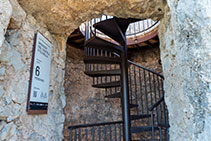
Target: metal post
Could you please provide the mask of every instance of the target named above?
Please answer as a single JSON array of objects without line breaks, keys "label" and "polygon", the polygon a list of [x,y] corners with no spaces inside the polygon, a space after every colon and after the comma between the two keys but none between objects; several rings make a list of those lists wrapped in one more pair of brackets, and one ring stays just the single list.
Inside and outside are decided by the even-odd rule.
[{"label": "metal post", "polygon": [[128,63],[127,50],[126,37],[124,32],[124,41],[123,52],[121,54],[121,88],[122,96],[121,100],[122,104],[123,108],[122,106],[123,126],[124,127],[123,129],[124,141],[130,141],[131,139],[131,133],[130,114],[129,101],[129,97],[128,80]]}]

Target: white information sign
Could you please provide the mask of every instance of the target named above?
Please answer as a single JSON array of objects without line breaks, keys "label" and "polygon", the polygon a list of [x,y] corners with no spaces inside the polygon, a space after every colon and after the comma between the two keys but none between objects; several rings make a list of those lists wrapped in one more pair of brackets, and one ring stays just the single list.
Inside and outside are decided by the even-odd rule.
[{"label": "white information sign", "polygon": [[34,49],[33,61],[31,73],[31,81],[30,96],[28,106],[28,110],[47,110],[48,104],[49,83],[50,74],[51,54],[52,48],[51,50],[52,45],[41,33],[37,32],[35,40]]}]

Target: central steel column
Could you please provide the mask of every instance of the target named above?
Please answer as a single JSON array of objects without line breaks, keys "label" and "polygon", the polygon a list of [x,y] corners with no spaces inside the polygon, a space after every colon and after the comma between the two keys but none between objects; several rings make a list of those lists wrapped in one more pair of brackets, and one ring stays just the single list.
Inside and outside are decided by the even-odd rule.
[{"label": "central steel column", "polygon": [[123,52],[121,54],[121,93],[122,97],[121,100],[122,106],[122,110],[123,126],[124,126],[123,131],[124,141],[131,141],[131,130],[130,114],[129,101],[129,97],[128,80],[128,63],[127,50],[127,46],[125,32],[124,34],[124,43],[121,45],[125,45],[123,47]]}]

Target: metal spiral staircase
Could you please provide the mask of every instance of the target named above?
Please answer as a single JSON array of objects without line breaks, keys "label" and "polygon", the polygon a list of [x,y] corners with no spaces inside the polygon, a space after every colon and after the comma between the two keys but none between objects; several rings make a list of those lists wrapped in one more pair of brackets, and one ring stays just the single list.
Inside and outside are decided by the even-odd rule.
[{"label": "metal spiral staircase", "polygon": [[[125,19],[113,17],[93,24],[94,32],[88,25],[85,34],[86,39],[84,47],[85,55],[84,61],[85,65],[85,74],[93,78],[93,87],[98,88],[105,89],[105,98],[110,99],[118,98],[121,102],[122,112],[122,120],[120,121],[97,123],[93,124],[75,125],[69,127],[70,133],[70,140],[79,141],[88,140],[99,141],[103,140],[118,141],[122,140],[126,141],[135,140],[147,141],[162,140],[168,140],[168,130],[169,126],[168,121],[168,111],[167,111],[164,99],[163,80],[163,76],[153,71],[128,60],[127,55],[127,50],[126,31],[130,23],[140,21],[136,19]],[[97,31],[103,33],[112,39],[109,40],[97,36]]]}]

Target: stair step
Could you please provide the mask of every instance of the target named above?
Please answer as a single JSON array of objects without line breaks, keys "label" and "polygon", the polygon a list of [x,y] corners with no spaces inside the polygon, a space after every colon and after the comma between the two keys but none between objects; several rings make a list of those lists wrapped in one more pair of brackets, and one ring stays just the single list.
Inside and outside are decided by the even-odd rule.
[{"label": "stair step", "polygon": [[136,104],[131,104],[130,103],[129,108],[135,108],[139,106]]},{"label": "stair step", "polygon": [[128,18],[130,19],[117,18],[113,17],[115,18],[105,20],[100,22],[93,25],[94,27],[102,32],[119,43],[122,45],[124,45],[124,42],[123,41],[125,40],[124,33],[125,33],[127,29],[129,24],[133,22],[135,22],[140,20],[142,19],[136,19]]},{"label": "stair step", "polygon": [[109,88],[116,87],[120,87],[121,85],[120,81],[115,81],[113,82],[105,83],[92,85],[92,87],[101,88]]},{"label": "stair step", "polygon": [[123,45],[123,42],[125,39],[124,35],[121,30],[117,23],[115,18],[110,18],[112,19],[108,19],[95,24],[93,26],[97,29],[103,33],[116,41],[122,45]]},{"label": "stair step", "polygon": [[121,59],[119,58],[104,57],[98,56],[85,56],[84,59],[84,63],[93,64],[120,64],[121,63]]},{"label": "stair step", "polygon": [[140,119],[152,117],[151,116],[150,114],[141,114],[139,115],[131,115],[131,120],[136,120]]},{"label": "stair step", "polygon": [[121,93],[120,92],[118,93],[113,94],[106,96],[104,97],[106,98],[121,98]]},{"label": "stair step", "polygon": [[101,49],[114,52],[119,53],[121,53],[123,50],[124,49],[120,46],[116,44],[112,43],[108,41],[95,36],[91,38],[85,42],[85,46],[88,47],[99,49]]},{"label": "stair step", "polygon": [[115,18],[117,23],[119,26],[122,32],[125,33],[130,23],[136,22],[141,20],[141,19],[127,18],[129,19],[119,18]]},{"label": "stair step", "polygon": [[160,139],[141,139],[139,140],[132,140],[135,141],[160,141]]},{"label": "stair step", "polygon": [[[152,131],[152,126],[142,126],[140,127],[131,127],[131,133],[138,133],[145,132]],[[158,127],[154,127],[154,130],[159,130],[159,128]]]},{"label": "stair step", "polygon": [[171,126],[168,124],[162,123],[158,123],[158,127],[165,128],[169,128]]},{"label": "stair step", "polygon": [[105,76],[109,76],[120,75],[121,74],[121,70],[120,69],[117,69],[113,70],[108,70],[94,71],[86,71],[85,74],[92,77]]}]

